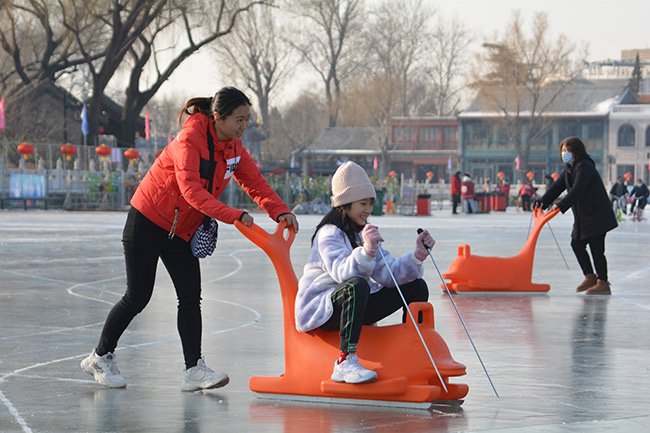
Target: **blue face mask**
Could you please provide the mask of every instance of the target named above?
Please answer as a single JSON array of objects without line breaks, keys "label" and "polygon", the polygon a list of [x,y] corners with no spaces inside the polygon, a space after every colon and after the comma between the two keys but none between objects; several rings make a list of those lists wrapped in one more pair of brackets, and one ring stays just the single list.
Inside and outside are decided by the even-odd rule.
[{"label": "blue face mask", "polygon": [[572,162],[573,162],[573,156],[571,152],[562,152],[561,156],[564,163],[569,164]]}]

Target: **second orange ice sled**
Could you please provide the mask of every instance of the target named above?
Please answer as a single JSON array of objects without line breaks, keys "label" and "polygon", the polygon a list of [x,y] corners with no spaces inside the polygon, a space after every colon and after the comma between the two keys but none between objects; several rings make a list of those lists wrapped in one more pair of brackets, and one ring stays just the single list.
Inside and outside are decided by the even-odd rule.
[{"label": "second orange ice sled", "polygon": [[[451,281],[447,286],[451,291],[468,292],[544,292],[550,289],[549,284],[536,284],[531,282],[535,249],[538,237],[543,225],[558,213],[559,209],[545,213],[538,207],[533,211],[534,225],[525,244],[519,254],[511,257],[489,257],[472,255],[469,245],[460,245],[458,249],[458,256],[451,264],[448,271],[442,274],[443,278]],[[444,291],[445,286],[441,285]]]},{"label": "second orange ice sled", "polygon": [[468,385],[449,383],[449,377],[466,375],[466,366],[454,361],[444,340],[434,329],[433,306],[429,303],[411,303],[410,309],[416,319],[421,333],[444,381],[447,391],[446,393],[410,319],[406,323],[386,326],[364,326],[359,343],[357,354],[364,366],[377,372],[378,381],[367,384],[349,384],[330,381],[334,362],[339,356],[339,333],[317,330],[314,336],[298,332],[295,327],[294,306],[298,284],[290,259],[289,251],[295,237],[294,229],[288,230],[288,237],[284,235],[286,223],[281,221],[272,235],[258,226],[249,228],[236,220],[235,225],[244,235],[266,252],[276,269],[282,294],[283,315],[284,321],[285,373],[278,377],[251,377],[249,387],[259,397],[303,401],[344,402],[398,407],[427,408],[436,403],[458,403],[468,392]]}]

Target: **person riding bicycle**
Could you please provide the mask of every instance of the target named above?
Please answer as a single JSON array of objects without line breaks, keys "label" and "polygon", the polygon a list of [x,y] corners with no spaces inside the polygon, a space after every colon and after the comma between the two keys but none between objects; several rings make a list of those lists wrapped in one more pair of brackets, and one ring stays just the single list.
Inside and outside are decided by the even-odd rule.
[{"label": "person riding bicycle", "polygon": [[610,198],[615,209],[620,208],[623,213],[626,214],[626,207],[627,209],[626,200],[628,193],[627,188],[622,177],[618,177],[616,183],[613,184],[609,192],[610,194]]},{"label": "person riding bicycle", "polygon": [[642,179],[638,179],[636,184],[631,191],[629,196],[633,198],[630,211],[633,213],[636,206],[642,211],[645,207],[649,195],[649,191],[647,186],[643,183]]}]

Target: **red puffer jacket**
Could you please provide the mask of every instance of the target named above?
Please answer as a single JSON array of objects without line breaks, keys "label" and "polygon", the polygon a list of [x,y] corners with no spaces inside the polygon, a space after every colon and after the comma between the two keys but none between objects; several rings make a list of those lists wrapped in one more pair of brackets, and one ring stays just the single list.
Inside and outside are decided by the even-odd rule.
[{"label": "red puffer jacket", "polygon": [[[217,141],[213,124],[208,117],[202,114],[194,114],[187,118],[180,133],[164,150],[156,160],[140,184],[131,200],[131,205],[157,225],[166,230],[170,230],[177,215],[176,235],[184,239],[189,240],[206,215],[226,223],[231,224],[242,215],[243,211],[231,208],[217,199],[225,189],[232,175],[251,198],[275,220],[281,215],[290,212],[288,208],[271,188],[260,172],[257,166],[243,146],[240,140]],[[213,138],[215,147],[214,158],[216,164],[212,194],[207,191],[207,169],[209,165],[209,155],[207,137],[208,128]]]},{"label": "red puffer jacket", "polygon": [[461,182],[459,177],[457,176],[452,176],[451,181],[451,189],[450,193],[453,194],[461,194]]}]

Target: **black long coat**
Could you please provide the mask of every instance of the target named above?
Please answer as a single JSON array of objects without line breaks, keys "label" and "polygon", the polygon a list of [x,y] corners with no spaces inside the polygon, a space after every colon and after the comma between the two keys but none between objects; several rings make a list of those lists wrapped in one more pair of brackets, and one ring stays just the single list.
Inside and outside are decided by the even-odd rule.
[{"label": "black long coat", "polygon": [[560,176],[549,188],[541,199],[543,208],[547,208],[565,189],[568,194],[556,204],[563,214],[571,207],[574,215],[574,224],[571,236],[574,239],[587,239],[602,235],[618,226],[607,191],[592,159],[587,156],[575,161],[573,165],[567,164]]}]

